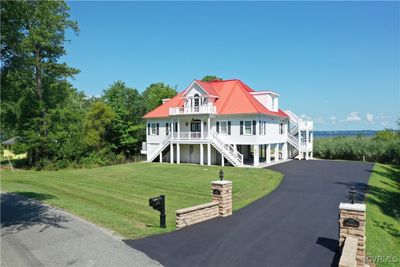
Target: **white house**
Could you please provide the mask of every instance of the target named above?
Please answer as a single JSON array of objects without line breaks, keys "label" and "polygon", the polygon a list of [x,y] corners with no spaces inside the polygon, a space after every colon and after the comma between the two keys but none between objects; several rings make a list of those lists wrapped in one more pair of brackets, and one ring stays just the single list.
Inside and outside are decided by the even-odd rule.
[{"label": "white house", "polygon": [[255,91],[238,79],[206,82],[196,80],[192,82],[188,88],[171,99],[164,99],[163,104],[148,113],[144,117],[147,121],[147,138],[142,147],[142,153],[147,155],[147,162],[155,161],[175,163],[194,163],[212,165],[221,165],[230,164],[234,166],[252,165],[257,166],[261,163],[267,163],[297,157],[301,159],[308,159],[312,157],[313,145],[313,121],[303,120],[290,111],[282,111],[279,107],[279,95],[271,91]]}]

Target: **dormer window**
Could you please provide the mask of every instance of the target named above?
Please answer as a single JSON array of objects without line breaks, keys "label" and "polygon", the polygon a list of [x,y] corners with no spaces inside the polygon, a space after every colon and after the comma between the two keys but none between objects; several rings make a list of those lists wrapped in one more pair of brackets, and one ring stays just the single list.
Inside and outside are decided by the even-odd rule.
[{"label": "dormer window", "polygon": [[197,94],[195,94],[194,97],[194,106],[200,106],[200,96]]}]

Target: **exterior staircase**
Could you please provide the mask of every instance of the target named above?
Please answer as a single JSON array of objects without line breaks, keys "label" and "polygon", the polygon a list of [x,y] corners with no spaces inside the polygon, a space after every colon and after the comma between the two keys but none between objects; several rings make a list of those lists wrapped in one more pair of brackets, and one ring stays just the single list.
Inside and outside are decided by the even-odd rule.
[{"label": "exterior staircase", "polygon": [[284,112],[289,115],[288,139],[288,141],[289,145],[290,143],[289,156],[290,158],[294,158],[298,156],[299,154],[300,143],[299,138],[299,121],[302,119],[292,112],[288,110]]},{"label": "exterior staircase", "polygon": [[238,167],[243,166],[243,155],[236,150],[233,146],[229,144],[225,144],[219,137],[217,133],[213,132],[212,133],[210,137],[210,141],[214,148],[226,158],[233,166]]},{"label": "exterior staircase", "polygon": [[150,157],[149,156],[147,161],[150,162],[154,161],[154,160],[160,153],[161,152],[170,144],[171,134],[170,134],[166,136],[162,142],[157,148],[153,150]]},{"label": "exterior staircase", "polygon": [[305,136],[300,137],[301,131],[311,131],[313,128],[313,121],[303,119],[298,116],[289,110],[284,111],[289,117],[288,137],[289,149],[289,157],[294,158],[300,155],[304,152],[312,152],[312,142],[307,142],[303,140]]},{"label": "exterior staircase", "polygon": [[[217,133],[213,132],[210,136],[209,140],[210,140],[211,145],[229,161],[232,165],[236,167],[243,166],[243,155],[236,150],[233,146],[229,144],[225,144],[219,137]],[[171,135],[172,134],[168,135],[158,147],[151,152],[150,157],[148,157],[148,162],[151,162],[155,160],[159,154],[167,148],[170,143],[171,139]]]}]

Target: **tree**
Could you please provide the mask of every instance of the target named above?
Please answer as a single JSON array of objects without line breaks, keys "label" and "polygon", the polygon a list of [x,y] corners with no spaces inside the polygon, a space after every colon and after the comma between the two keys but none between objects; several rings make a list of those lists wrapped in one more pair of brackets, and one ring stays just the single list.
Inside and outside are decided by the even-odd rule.
[{"label": "tree", "polygon": [[[69,9],[64,1],[2,1],[1,10],[1,56],[2,62],[1,69],[2,107],[1,131],[2,135],[18,135],[22,136],[28,150],[29,163],[33,163],[42,160],[52,160],[60,155],[54,150],[60,146],[60,138],[53,135],[60,129],[65,128],[58,125],[67,117],[78,118],[80,114],[74,114],[80,110],[69,109],[70,101],[78,94],[67,80],[79,71],[60,62],[60,58],[66,54],[64,47],[65,37],[65,31],[70,30],[77,33],[78,27],[76,22],[69,19]],[[74,118],[65,122],[76,122]],[[64,139],[62,143],[68,143]]]},{"label": "tree", "polygon": [[99,101],[94,103],[90,108],[85,118],[84,125],[84,141],[86,145],[93,149],[100,149],[105,147],[107,143],[105,138],[107,129],[110,125],[112,120],[114,119],[116,115],[114,111],[113,111],[111,107],[104,103]]},{"label": "tree", "polygon": [[148,87],[146,89],[142,94],[144,102],[145,102],[146,110],[148,112],[152,110],[162,104],[162,99],[166,99],[174,97],[177,94],[176,89],[164,84],[163,82],[157,82],[159,83],[154,83],[152,84]]},{"label": "tree", "polygon": [[215,81],[215,80],[219,81],[223,80],[223,79],[213,75],[208,75],[204,76],[201,80],[205,82]]},{"label": "tree", "polygon": [[122,81],[117,81],[104,91],[104,94],[102,98],[104,102],[111,106],[116,115],[111,124],[109,134],[107,138],[113,145],[116,152],[118,153],[123,152],[127,158],[140,152],[141,146],[141,142],[145,140],[145,125],[142,118],[146,110],[144,103],[143,98],[139,92],[135,89],[127,87]]}]

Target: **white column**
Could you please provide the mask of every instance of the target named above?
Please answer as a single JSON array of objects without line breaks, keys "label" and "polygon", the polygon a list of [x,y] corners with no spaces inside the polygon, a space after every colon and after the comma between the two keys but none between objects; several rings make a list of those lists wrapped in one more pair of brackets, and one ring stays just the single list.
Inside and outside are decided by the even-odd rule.
[{"label": "white column", "polygon": [[173,143],[170,143],[170,162],[171,164],[174,163],[174,154]]},{"label": "white column", "polygon": [[178,118],[177,123],[177,129],[178,139],[180,139],[180,121]]},{"label": "white column", "polygon": [[203,133],[204,129],[203,124],[203,119],[201,119],[201,139],[203,139],[204,134]]},{"label": "white column", "polygon": [[[180,164],[180,144],[179,143],[175,144],[177,145],[177,164]],[[178,128],[179,130],[179,125]]]},{"label": "white column", "polygon": [[209,142],[207,145],[207,165],[211,165],[211,145]]},{"label": "white column", "polygon": [[174,138],[174,120],[171,120],[171,129],[170,127],[171,131],[171,137]]},{"label": "white column", "polygon": [[275,154],[275,161],[278,161],[279,159],[279,144],[276,144],[275,147],[275,152],[274,150]]},{"label": "white column", "polygon": [[299,155],[299,160],[301,160],[303,155],[302,154],[301,143],[301,139],[302,131],[300,130],[298,130],[298,141],[299,149],[298,147]]},{"label": "white column", "polygon": [[212,118],[208,117],[207,128],[208,126],[208,133],[210,139],[211,129],[211,119]]},{"label": "white column", "polygon": [[203,165],[204,163],[204,157],[203,144],[200,144],[200,165]]},{"label": "white column", "polygon": [[282,149],[282,159],[285,160],[288,158],[288,145],[286,141],[284,144],[283,142]]},{"label": "white column", "polygon": [[267,146],[266,149],[266,163],[270,163],[271,161],[271,145],[269,144],[265,145]]},{"label": "white column", "polygon": [[221,166],[224,166],[224,157],[222,153],[221,154]]},{"label": "white column", "polygon": [[254,154],[254,166],[258,166],[259,164],[259,145],[254,145],[254,150],[253,148]]},{"label": "white column", "polygon": [[162,163],[162,150],[159,155],[159,162]]}]

